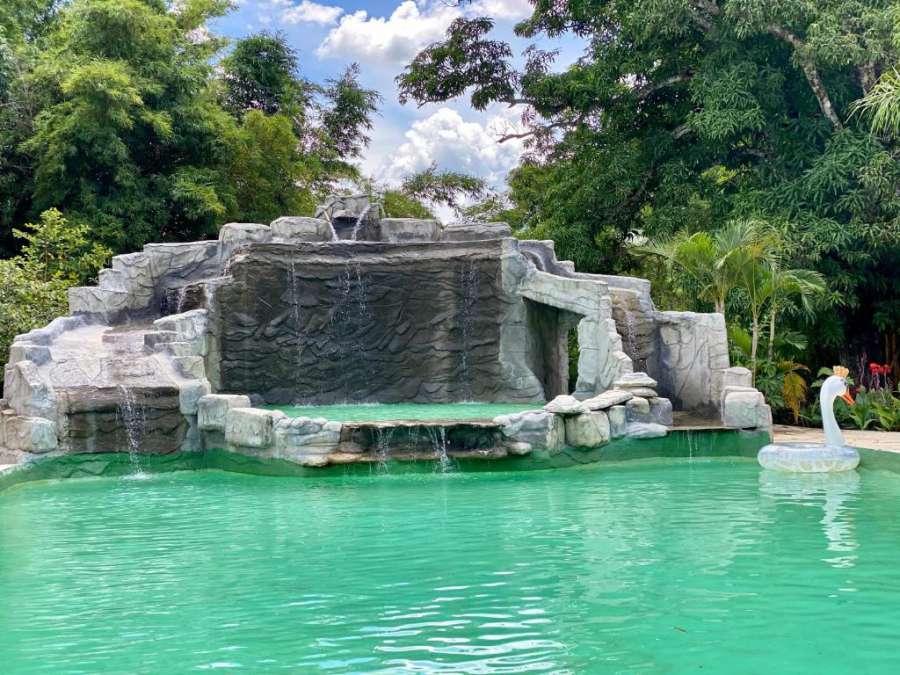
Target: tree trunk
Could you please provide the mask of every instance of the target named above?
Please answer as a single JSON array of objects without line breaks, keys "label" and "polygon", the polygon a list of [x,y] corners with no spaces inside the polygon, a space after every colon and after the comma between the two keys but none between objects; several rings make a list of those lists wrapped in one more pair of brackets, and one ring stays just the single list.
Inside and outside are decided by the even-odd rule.
[{"label": "tree trunk", "polygon": [[836,132],[844,128],[835,110],[819,73],[816,67],[814,59],[809,55],[807,45],[796,35],[778,25],[770,25],[767,30],[772,34],[789,43],[793,47],[795,56],[799,60],[809,85],[817,99],[821,111],[831,123]]},{"label": "tree trunk", "polygon": [[758,313],[754,313],[752,320],[751,360],[752,382],[753,386],[755,386],[755,380],[757,372],[757,356],[760,330]]},{"label": "tree trunk", "polygon": [[767,356],[770,363],[774,358],[774,346],[775,332],[777,309],[773,303],[770,314],[769,321],[769,340],[767,350]]},{"label": "tree trunk", "polygon": [[724,317],[725,311],[725,301],[723,297],[719,297],[721,298],[716,298],[715,303],[715,312],[723,315]]}]

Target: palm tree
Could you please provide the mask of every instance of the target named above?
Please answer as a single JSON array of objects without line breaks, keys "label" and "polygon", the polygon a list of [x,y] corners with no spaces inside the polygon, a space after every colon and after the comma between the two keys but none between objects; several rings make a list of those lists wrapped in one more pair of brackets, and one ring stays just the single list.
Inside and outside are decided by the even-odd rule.
[{"label": "palm tree", "polygon": [[732,248],[718,261],[718,266],[728,270],[728,276],[734,280],[734,286],[741,289],[747,300],[751,321],[751,369],[755,380],[757,368],[757,359],[762,317],[764,308],[770,296],[773,254],[775,239],[767,225],[759,221],[747,220],[734,221],[730,232]]},{"label": "palm tree", "polygon": [[715,233],[699,232],[693,235],[681,234],[668,240],[643,246],[639,250],[664,257],[692,278],[700,286],[699,299],[713,303],[716,312],[725,314],[727,300],[732,291],[739,289],[747,303],[751,325],[750,359],[754,380],[757,370],[759,345],[764,317],[768,310],[769,332],[768,358],[772,360],[775,329],[778,315],[791,301],[798,300],[809,311],[814,296],[826,289],[820,273],[801,269],[784,269],[784,243],[775,230],[765,221],[750,219],[738,219],[728,222],[725,227]]},{"label": "palm tree", "polygon": [[698,299],[713,304],[715,312],[725,315],[728,296],[739,283],[740,270],[733,255],[759,239],[759,228],[755,221],[736,220],[730,222],[723,228],[715,233],[699,232],[692,234],[682,232],[670,238],[658,240],[636,248],[638,251],[662,257],[688,275],[699,287]]},{"label": "palm tree", "polygon": [[826,291],[826,285],[822,274],[813,270],[797,269],[782,269],[780,261],[776,258],[772,262],[766,293],[769,301],[769,331],[767,351],[767,357],[770,362],[774,359],[774,347],[777,317],[790,301],[798,301],[805,312],[811,314],[813,310],[813,299]]},{"label": "palm tree", "polygon": [[888,136],[895,136],[900,135],[900,73],[895,68],[883,74],[879,80],[866,94],[863,98],[856,101],[851,107],[851,114],[858,114],[869,119],[871,129],[873,133]]}]

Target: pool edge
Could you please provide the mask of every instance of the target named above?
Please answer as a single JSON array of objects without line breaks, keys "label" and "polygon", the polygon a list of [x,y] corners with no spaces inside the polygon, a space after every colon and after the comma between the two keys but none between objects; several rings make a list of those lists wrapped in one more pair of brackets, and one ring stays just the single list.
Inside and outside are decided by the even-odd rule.
[{"label": "pool edge", "polygon": [[[567,448],[557,453],[537,452],[522,457],[484,458],[470,457],[453,459],[454,468],[463,471],[512,471],[557,469],[607,463],[612,464],[639,460],[691,458],[697,459],[726,458],[749,461],[769,439],[768,432],[719,429],[692,431],[675,429],[667,437],[648,439],[618,439],[599,448],[585,449]],[[139,459],[140,470],[155,474],[181,471],[214,470],[236,473],[277,477],[325,477],[395,473],[434,473],[434,463],[392,461],[386,465],[354,464],[307,467],[284,459],[259,457],[218,448],[203,451],[181,452],[164,455],[142,455]],[[124,476],[134,472],[134,466],[126,453],[104,453],[100,454],[75,454],[44,457],[0,471],[0,492],[27,482],[76,478]],[[900,472],[900,453],[859,447],[863,468]]]}]

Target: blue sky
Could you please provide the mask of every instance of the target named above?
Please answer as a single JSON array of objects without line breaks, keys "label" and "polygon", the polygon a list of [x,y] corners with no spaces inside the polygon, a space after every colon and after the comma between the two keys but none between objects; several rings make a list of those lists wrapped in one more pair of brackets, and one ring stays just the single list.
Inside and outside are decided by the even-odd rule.
[{"label": "blue sky", "polygon": [[[211,24],[210,30],[234,39],[264,30],[283,32],[299,56],[303,76],[318,82],[337,75],[351,62],[361,63],[363,84],[380,92],[384,98],[372,137],[372,143],[360,165],[364,172],[382,183],[395,184],[404,176],[436,162],[442,169],[459,170],[486,178],[497,187],[502,186],[506,173],[517,163],[522,146],[515,142],[497,144],[496,137],[517,124],[521,111],[497,105],[483,112],[473,111],[465,98],[445,104],[400,106],[394,78],[422,46],[441,38],[450,22],[461,15],[493,16],[496,37],[511,40],[517,53],[530,44],[512,36],[514,23],[531,14],[529,0],[477,0],[460,8],[449,0],[239,0],[235,11]],[[559,66],[567,65],[580,55],[581,44],[574,42],[540,46],[560,48]]]}]

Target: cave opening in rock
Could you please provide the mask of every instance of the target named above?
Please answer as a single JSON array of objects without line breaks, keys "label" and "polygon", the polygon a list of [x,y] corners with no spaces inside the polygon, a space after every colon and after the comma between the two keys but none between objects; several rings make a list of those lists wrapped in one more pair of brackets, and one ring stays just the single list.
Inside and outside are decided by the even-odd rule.
[{"label": "cave opening in rock", "polygon": [[574,390],[577,379],[578,347],[577,326],[582,317],[572,312],[529,300],[525,300],[529,328],[528,363],[529,367],[542,384],[545,397],[549,400],[561,394],[569,394]]}]

